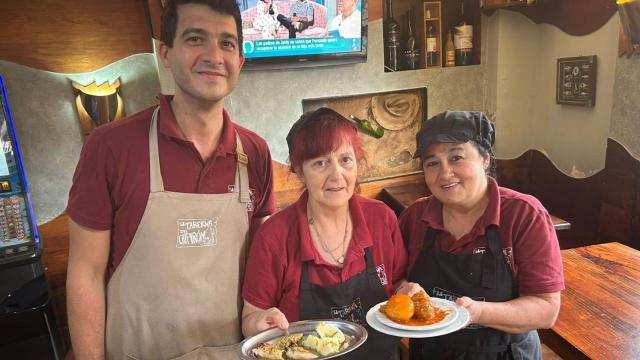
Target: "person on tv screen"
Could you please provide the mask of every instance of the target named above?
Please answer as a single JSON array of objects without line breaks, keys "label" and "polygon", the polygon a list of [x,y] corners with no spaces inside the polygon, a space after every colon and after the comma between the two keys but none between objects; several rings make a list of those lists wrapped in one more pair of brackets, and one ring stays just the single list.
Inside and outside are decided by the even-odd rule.
[{"label": "person on tv screen", "polygon": [[314,14],[313,5],[308,0],[298,0],[291,4],[289,11],[289,16],[287,17],[281,14],[277,15],[277,20],[289,30],[289,38],[296,38],[296,32],[301,32],[314,24]]},{"label": "person on tv screen", "polygon": [[339,0],[339,14],[332,19],[329,30],[331,35],[346,38],[361,38],[361,13],[357,8],[358,0]]},{"label": "person on tv screen", "polygon": [[256,12],[255,23],[256,27],[262,31],[262,39],[273,39],[277,38],[277,33],[280,23],[277,19],[278,14],[279,15],[277,6],[273,5],[273,0],[258,0],[256,7]]}]

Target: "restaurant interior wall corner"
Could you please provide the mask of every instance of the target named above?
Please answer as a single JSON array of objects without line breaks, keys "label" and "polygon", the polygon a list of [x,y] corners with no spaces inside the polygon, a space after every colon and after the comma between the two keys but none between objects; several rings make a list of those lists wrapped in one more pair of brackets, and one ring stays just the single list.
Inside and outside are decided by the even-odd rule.
[{"label": "restaurant interior wall corner", "polygon": [[[497,66],[488,68],[488,79],[495,78],[498,87],[496,103],[499,133],[497,143],[498,157],[513,158],[530,148],[544,151],[559,169],[567,174],[580,174],[591,175],[604,167],[607,139],[609,132],[613,94],[613,78],[617,48],[617,36],[619,21],[615,16],[604,26],[591,34],[577,37],[568,35],[553,25],[536,24],[521,14],[500,9],[489,21],[499,21],[497,38]],[[598,80],[595,108],[588,108],[555,104],[556,61],[559,57],[598,55]]]}]

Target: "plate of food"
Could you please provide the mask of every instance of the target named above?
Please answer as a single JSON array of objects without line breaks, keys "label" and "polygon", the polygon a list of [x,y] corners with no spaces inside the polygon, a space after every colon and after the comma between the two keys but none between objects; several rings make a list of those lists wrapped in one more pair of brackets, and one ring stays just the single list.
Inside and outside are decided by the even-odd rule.
[{"label": "plate of food", "polygon": [[[432,327],[425,329],[421,329],[417,327],[410,327],[409,330],[402,328],[390,326],[385,324],[379,319],[383,318],[379,315],[381,306],[388,302],[383,302],[374,306],[367,312],[366,319],[367,323],[374,329],[386,334],[399,337],[420,338],[439,336],[454,332],[466,327],[469,323],[470,319],[470,313],[464,308],[452,302],[445,303],[453,306],[456,310],[457,316],[449,323],[439,327]],[[430,301],[434,301],[434,303],[440,303],[440,299],[431,298]],[[403,325],[395,323],[393,325]],[[387,318],[388,322],[392,320]]]},{"label": "plate of food", "polygon": [[430,297],[425,292],[421,292],[411,297],[403,294],[397,294],[392,296],[387,302],[383,302],[377,305],[378,310],[375,314],[378,320],[383,324],[387,326],[403,330],[418,331],[431,330],[447,326],[454,322],[459,314],[456,304],[451,301],[443,299]]},{"label": "plate of food", "polygon": [[270,328],[244,340],[239,346],[240,358],[244,360],[267,359],[281,360],[302,359],[328,359],[343,355],[356,349],[366,341],[368,334],[363,326],[347,321],[346,320],[311,320],[295,322],[290,324],[287,333],[278,328]]}]

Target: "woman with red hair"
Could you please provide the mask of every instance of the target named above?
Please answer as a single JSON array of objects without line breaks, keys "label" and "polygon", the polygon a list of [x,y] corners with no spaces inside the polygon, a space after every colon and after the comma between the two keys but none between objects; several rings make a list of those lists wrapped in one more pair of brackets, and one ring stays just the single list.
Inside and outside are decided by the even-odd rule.
[{"label": "woman with red hair", "polygon": [[[364,157],[355,126],[340,114],[328,108],[322,108],[312,112],[306,113],[294,124],[287,137],[289,150],[290,170],[304,183],[305,191],[297,202],[276,214],[263,224],[254,237],[247,264],[243,289],[243,334],[249,336],[269,327],[288,328],[289,322],[312,319],[342,319],[366,325],[365,315],[368,310],[397,291],[412,295],[422,289],[418,285],[404,281],[407,257],[394,213],[382,202],[355,195],[358,164]],[[399,339],[382,334],[371,328],[367,328],[369,336],[365,344],[345,357],[356,359],[396,359]]]}]

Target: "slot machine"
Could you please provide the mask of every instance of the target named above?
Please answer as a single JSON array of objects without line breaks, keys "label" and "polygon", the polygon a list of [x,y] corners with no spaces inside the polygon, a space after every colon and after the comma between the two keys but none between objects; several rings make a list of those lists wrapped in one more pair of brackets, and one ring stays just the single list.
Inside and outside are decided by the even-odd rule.
[{"label": "slot machine", "polygon": [[50,301],[50,291],[41,260],[42,246],[37,230],[28,187],[3,81],[0,75],[0,160],[0,359],[62,359],[64,350]]}]

